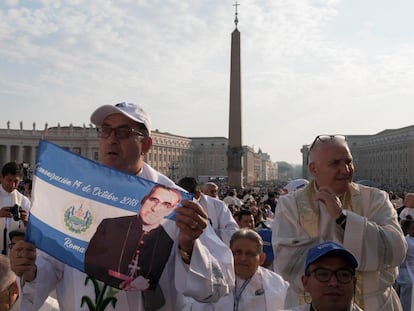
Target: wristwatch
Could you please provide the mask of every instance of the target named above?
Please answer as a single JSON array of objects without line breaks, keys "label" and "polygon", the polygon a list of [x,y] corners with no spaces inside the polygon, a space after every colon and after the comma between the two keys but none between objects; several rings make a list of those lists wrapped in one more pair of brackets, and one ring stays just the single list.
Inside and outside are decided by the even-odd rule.
[{"label": "wristwatch", "polygon": [[336,224],[340,225],[344,230],[345,230],[347,218],[347,211],[343,209],[340,216],[335,220]]}]

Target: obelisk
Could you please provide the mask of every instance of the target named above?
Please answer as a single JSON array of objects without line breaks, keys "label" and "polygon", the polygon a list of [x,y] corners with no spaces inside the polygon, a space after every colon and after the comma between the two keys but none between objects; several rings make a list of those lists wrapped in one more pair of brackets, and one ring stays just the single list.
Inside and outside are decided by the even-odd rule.
[{"label": "obelisk", "polygon": [[237,28],[238,20],[238,14],[237,10],[238,4],[236,0],[235,7],[235,28],[231,35],[231,57],[230,80],[230,96],[229,119],[229,135],[227,156],[228,160],[228,166],[227,170],[228,176],[228,183],[229,187],[239,189],[243,188],[243,167],[242,128],[241,92],[241,72],[240,49],[240,33]]}]

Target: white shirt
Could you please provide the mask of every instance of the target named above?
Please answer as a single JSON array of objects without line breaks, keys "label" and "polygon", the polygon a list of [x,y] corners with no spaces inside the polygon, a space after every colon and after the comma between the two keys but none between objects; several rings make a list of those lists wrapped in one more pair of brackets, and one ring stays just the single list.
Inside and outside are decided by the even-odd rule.
[{"label": "white shirt", "polygon": [[218,199],[205,195],[201,193],[199,202],[206,212],[213,228],[216,233],[225,244],[229,246],[230,239],[233,233],[239,229],[239,227],[231,213],[231,212],[224,202]]},{"label": "white shirt", "polygon": [[[283,308],[289,283],[283,280],[281,276],[265,268],[259,266],[258,269],[251,279],[246,283],[238,301],[238,311],[267,311],[278,310]],[[191,307],[191,311],[228,311],[232,310],[237,299],[235,300],[244,284],[244,280],[237,278],[236,283],[237,290],[236,296],[234,289],[227,295],[223,297],[217,302],[213,304],[201,304],[197,302],[194,302]]]},{"label": "white shirt", "polygon": [[236,206],[237,207],[241,207],[243,205],[242,201],[235,196],[226,196],[223,200],[223,201],[227,206],[232,205]]}]

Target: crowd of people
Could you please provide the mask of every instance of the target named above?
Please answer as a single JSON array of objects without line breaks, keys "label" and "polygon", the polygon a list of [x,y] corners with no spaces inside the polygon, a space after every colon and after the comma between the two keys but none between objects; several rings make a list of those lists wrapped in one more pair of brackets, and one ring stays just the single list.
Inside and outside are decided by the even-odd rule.
[{"label": "crowd of people", "polygon": [[[316,137],[309,150],[308,166],[313,179],[301,189],[291,192],[278,187],[270,189],[233,189],[210,182],[200,185],[194,177],[186,177],[175,183],[149,166],[143,159],[152,146],[150,117],[139,105],[128,103],[99,106],[91,115],[91,122],[96,125],[99,144],[100,162],[104,165],[127,174],[139,176],[154,182],[156,186],[143,198],[138,215],[105,219],[99,224],[85,254],[85,273],[80,271],[37,249],[35,245],[24,240],[25,230],[30,214],[30,188],[19,189],[21,174],[19,166],[12,162],[5,164],[1,171],[0,204],[1,254],[0,259],[0,310],[74,310],[222,310],[245,311],[249,310],[338,311],[380,310],[399,311],[413,310],[414,248],[414,194],[408,192],[400,202],[390,193],[353,182],[354,166],[346,137],[339,135],[321,135]],[[176,235],[167,234],[160,224],[173,209],[175,213]],[[111,296],[104,299],[96,296],[97,283],[112,287]],[[181,200],[180,190],[193,195],[193,200]],[[161,261],[162,270],[154,271],[153,263]],[[101,264],[110,260],[110,268]]]}]

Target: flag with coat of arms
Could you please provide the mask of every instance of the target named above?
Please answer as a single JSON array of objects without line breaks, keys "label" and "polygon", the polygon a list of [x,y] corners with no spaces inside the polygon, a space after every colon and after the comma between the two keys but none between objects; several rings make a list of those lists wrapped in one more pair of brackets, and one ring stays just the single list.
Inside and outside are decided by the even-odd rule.
[{"label": "flag with coat of arms", "polygon": [[[35,244],[37,248],[49,254],[64,263],[84,272],[84,264],[85,254],[89,243],[101,222],[106,219],[138,215],[142,198],[149,193],[156,183],[145,179],[118,171],[90,160],[47,141],[41,140],[39,144],[33,179],[32,206],[30,212],[29,221],[26,232],[26,240]],[[174,237],[176,228],[172,211],[166,220],[173,224],[166,229],[169,235]],[[180,190],[181,198],[191,200],[193,196]]]}]

